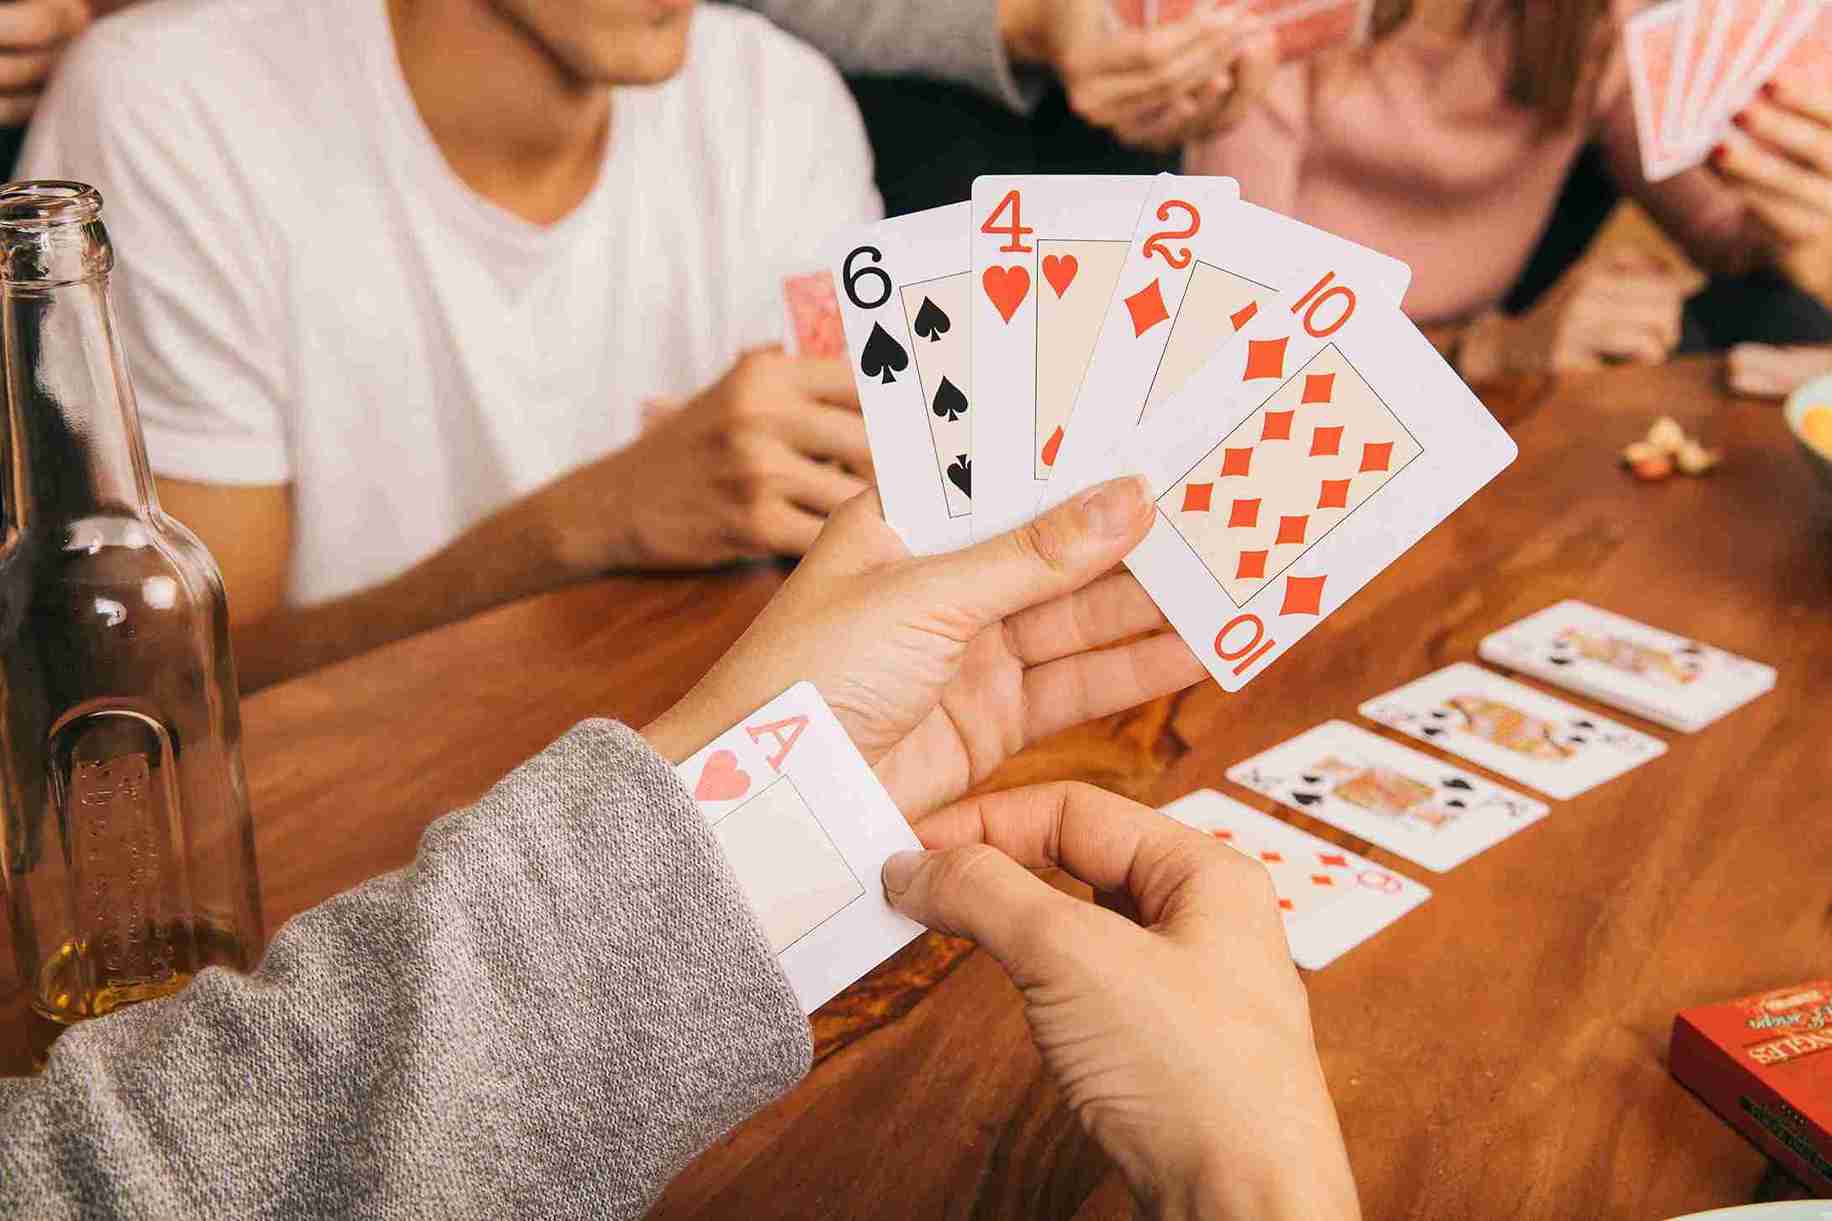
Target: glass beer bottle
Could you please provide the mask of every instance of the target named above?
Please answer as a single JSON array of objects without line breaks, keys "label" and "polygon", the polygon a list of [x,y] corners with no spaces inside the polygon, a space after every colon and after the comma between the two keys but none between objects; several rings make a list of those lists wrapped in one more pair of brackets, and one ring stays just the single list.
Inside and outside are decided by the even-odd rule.
[{"label": "glass beer bottle", "polygon": [[31,1039],[36,1057],[67,1024],[177,991],[207,964],[247,971],[258,958],[263,941],[250,816],[240,755],[240,723],[223,585],[214,562],[196,537],[158,508],[134,400],[107,299],[113,252],[100,219],[100,193],[78,182],[19,182],[0,187],[0,297],[7,413],[0,435],[0,840],[12,948],[36,1023]]}]

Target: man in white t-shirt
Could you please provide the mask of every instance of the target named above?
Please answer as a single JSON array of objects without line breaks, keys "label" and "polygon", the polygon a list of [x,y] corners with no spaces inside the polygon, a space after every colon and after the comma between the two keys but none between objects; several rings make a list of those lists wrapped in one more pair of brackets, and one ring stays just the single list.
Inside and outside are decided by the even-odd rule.
[{"label": "man in white t-shirt", "polygon": [[[119,261],[112,294],[164,507],[199,533],[224,569],[244,682],[253,686],[502,601],[610,568],[687,568],[806,548],[828,511],[863,488],[870,460],[848,368],[759,348],[781,337],[783,276],[819,268],[829,233],[878,214],[868,147],[852,100],[830,65],[758,16],[687,0],[161,0],[98,22],[62,64],[32,128],[21,176],[74,178],[98,185]],[[680,404],[644,429],[645,403]]]}]

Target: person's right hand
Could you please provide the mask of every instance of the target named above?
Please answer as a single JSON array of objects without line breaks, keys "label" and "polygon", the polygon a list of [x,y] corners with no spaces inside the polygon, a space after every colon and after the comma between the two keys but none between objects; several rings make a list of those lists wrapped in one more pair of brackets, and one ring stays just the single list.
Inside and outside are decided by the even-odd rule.
[{"label": "person's right hand", "polygon": [[18,127],[27,123],[39,100],[41,91],[66,44],[88,26],[91,15],[85,0],[13,0],[0,4],[0,127]]},{"label": "person's right hand", "polygon": [[1061,81],[1071,108],[1086,121],[1110,131],[1125,144],[1168,152],[1232,126],[1260,99],[1277,65],[1276,37],[1240,4],[1215,5],[1197,0],[1201,13],[1149,28],[1131,27],[1112,18],[1106,0],[1000,0],[1001,24],[1005,41],[1014,58],[1049,64]]},{"label": "person's right hand", "polygon": [[676,569],[709,567],[741,559],[803,554],[813,542],[829,513],[867,488],[873,467],[854,382],[844,361],[792,357],[773,347],[748,352],[715,384],[676,409],[658,414],[633,444],[563,479],[556,511],[557,548],[568,567],[586,573],[617,567]]},{"label": "person's right hand", "polygon": [[[1343,1139],[1315,1048],[1305,990],[1292,963],[1269,876],[1263,866],[1213,839],[1135,803],[1087,785],[1068,783],[1014,790],[961,801],[914,824],[927,852],[897,854],[883,868],[886,897],[898,911],[934,929],[969,937],[1000,962],[1021,992],[1042,1059],[1087,1130],[1113,1157],[1150,1216],[1345,1221],[1360,1214]],[[1057,867],[1136,909],[1140,923],[1057,890],[1028,870]]]},{"label": "person's right hand", "polygon": [[1616,250],[1590,256],[1571,267],[1528,313],[1513,317],[1495,314],[1473,324],[1461,344],[1458,362],[1459,372],[1472,383],[1506,375],[1593,370],[1615,360],[1657,365],[1665,361],[1679,345],[1685,299],[1700,287],[1700,278],[1643,252]]},{"label": "person's right hand", "polygon": [[1726,383],[1735,394],[1753,397],[1783,398],[1811,379],[1832,372],[1832,345],[1773,346],[1764,344],[1746,343],[1733,346],[1726,356]]}]

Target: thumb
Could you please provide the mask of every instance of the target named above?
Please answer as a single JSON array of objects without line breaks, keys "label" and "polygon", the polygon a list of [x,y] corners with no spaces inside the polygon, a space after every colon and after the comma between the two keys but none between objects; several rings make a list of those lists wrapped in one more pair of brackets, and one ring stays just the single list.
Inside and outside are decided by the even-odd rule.
[{"label": "thumb", "polygon": [[881,873],[886,900],[899,912],[933,930],[969,938],[993,956],[1020,987],[1048,977],[1070,952],[1085,905],[1049,885],[1005,853],[986,844],[972,844],[941,851],[902,851],[887,858]]},{"label": "thumb", "polygon": [[961,606],[982,626],[1076,590],[1112,569],[1143,539],[1155,515],[1144,478],[1131,476],[1099,484],[1017,529],[959,551],[934,557],[916,566],[916,576],[927,594]]}]

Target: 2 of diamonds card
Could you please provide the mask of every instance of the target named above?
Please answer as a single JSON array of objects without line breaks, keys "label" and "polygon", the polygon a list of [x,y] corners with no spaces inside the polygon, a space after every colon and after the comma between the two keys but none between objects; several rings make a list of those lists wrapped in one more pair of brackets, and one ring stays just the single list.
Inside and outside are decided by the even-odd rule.
[{"label": "2 of diamonds card", "polygon": [[964,202],[854,228],[841,236],[832,267],[885,518],[915,554],[932,554],[955,549],[971,541],[971,457],[970,204]]},{"label": "2 of diamonds card", "polygon": [[1771,667],[1663,631],[1576,600],[1566,600],[1485,637],[1478,648],[1482,659],[1525,673],[1683,732],[1694,732],[1771,690],[1777,675]]},{"label": "2 of diamonds card", "polygon": [[1224,178],[1181,178],[1167,175],[1157,179],[1141,213],[1055,462],[1053,474],[1038,507],[1059,503],[1115,471],[1113,459],[1134,433],[1281,294],[1309,282],[1300,278],[1313,264],[1328,262],[1338,273],[1394,303],[1402,298],[1411,273],[1404,263],[1239,199],[1237,185]]},{"label": "2 of diamonds card", "polygon": [[1214,791],[1203,790],[1185,796],[1163,808],[1162,812],[1189,826],[1212,835],[1265,865],[1271,874],[1293,960],[1305,969],[1320,969],[1399,919],[1431,896],[1427,887],[1383,869],[1362,857],[1288,825]]},{"label": "2 of diamonds card", "polygon": [[921,849],[905,820],[812,684],[802,681],[677,766],[677,773],[711,826],[802,1007],[809,1014],[920,933],[923,929],[885,904],[879,879],[883,861],[894,852]]},{"label": "2 of diamonds card", "polygon": [[1207,365],[1139,431],[1112,473],[1135,471],[1147,477],[1158,512],[1151,530],[1125,562],[1224,690],[1236,692],[1515,459],[1517,447],[1426,339],[1385,297],[1380,286],[1329,270],[1309,276],[1307,287],[1259,312],[1236,343]]},{"label": "2 of diamonds card", "polygon": [[1456,663],[1361,705],[1363,717],[1465,758],[1555,798],[1571,799],[1666,752],[1663,741],[1467,663]]},{"label": "2 of diamonds card", "polygon": [[1331,721],[1230,768],[1228,779],[1439,872],[1447,871],[1546,816],[1548,808],[1542,803],[1341,721]]},{"label": "2 of diamonds card", "polygon": [[[977,468],[973,528],[976,537],[988,538],[1032,517],[1063,440],[1064,427],[1079,391],[1153,179],[1139,176],[980,176],[973,185],[973,276],[977,294],[973,310],[973,382],[981,408],[974,423],[972,457]],[[1205,193],[1219,199],[1239,196],[1231,178],[1206,184]]]}]

